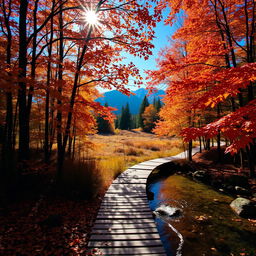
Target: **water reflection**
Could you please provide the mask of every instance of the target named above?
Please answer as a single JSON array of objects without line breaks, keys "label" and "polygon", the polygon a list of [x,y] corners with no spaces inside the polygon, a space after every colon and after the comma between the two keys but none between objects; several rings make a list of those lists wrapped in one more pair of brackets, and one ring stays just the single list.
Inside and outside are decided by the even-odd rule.
[{"label": "water reflection", "polygon": [[202,184],[197,183],[178,175],[174,175],[165,179],[156,181],[149,186],[149,191],[154,192],[154,199],[150,201],[150,206],[153,211],[157,210],[161,206],[169,206],[170,209],[177,208],[182,210],[182,215],[177,218],[168,214],[168,208],[161,208],[167,211],[166,214],[160,212],[160,214],[156,212],[156,219],[159,232],[169,256],[211,256],[240,255],[240,253],[247,253],[243,255],[256,256],[256,238],[255,227],[247,220],[238,218],[232,211],[229,205],[233,198],[219,193]]}]

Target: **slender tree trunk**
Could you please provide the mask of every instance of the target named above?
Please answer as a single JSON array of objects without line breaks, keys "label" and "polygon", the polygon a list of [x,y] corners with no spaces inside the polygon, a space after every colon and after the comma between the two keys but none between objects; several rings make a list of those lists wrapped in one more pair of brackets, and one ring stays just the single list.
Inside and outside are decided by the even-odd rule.
[{"label": "slender tree trunk", "polygon": [[210,150],[210,139],[207,139],[206,142],[206,150]]},{"label": "slender tree trunk", "polygon": [[[221,134],[219,129],[217,137],[217,146],[218,158],[218,162],[221,163],[222,161],[221,145]],[[221,108],[220,104],[221,104],[220,102],[217,106],[217,117],[219,120],[221,112]]]},{"label": "slender tree trunk", "polygon": [[72,149],[72,145],[73,141],[72,136],[69,136],[68,145],[68,157],[71,158]]},{"label": "slender tree trunk", "polygon": [[[45,129],[44,148],[44,161],[45,163],[49,163],[49,121],[50,101],[50,96],[49,92],[51,77],[51,63],[50,59],[52,54],[52,50],[53,30],[53,17],[52,15],[50,22],[51,22],[50,29],[50,40],[49,44],[48,53],[49,59],[47,65],[47,75],[46,94],[45,113],[45,124],[44,131]],[[55,0],[52,3],[52,13],[55,5]]]},{"label": "slender tree trunk", "polygon": [[[5,115],[5,122],[3,127],[3,131],[1,128],[1,140],[2,146],[1,150],[0,173],[0,177],[5,181],[3,183],[5,187],[6,179],[10,169],[11,169],[13,152],[12,151],[12,140],[13,118],[13,97],[10,88],[6,88],[5,95],[6,110]],[[10,26],[11,6],[11,2],[9,2],[9,5],[6,9],[6,2],[2,1],[0,5],[1,7],[1,14],[3,14],[1,17],[1,25],[6,28],[7,33],[5,33],[4,37],[7,36],[2,40],[6,40],[6,63],[9,68],[11,65],[11,58],[12,36],[12,32]],[[11,78],[11,73],[12,72],[8,72],[8,76]],[[11,83],[11,79],[10,79],[9,83]]]},{"label": "slender tree trunk", "polygon": [[29,158],[29,143],[28,139],[29,135],[29,123],[27,119],[28,115],[27,116],[26,95],[26,85],[25,78],[26,80],[27,62],[27,45],[26,41],[27,37],[26,35],[27,31],[26,20],[27,16],[28,0],[20,0],[20,6],[19,11],[20,15],[19,18],[19,79],[22,79],[19,83],[18,99],[19,103],[19,161],[25,160]]},{"label": "slender tree trunk", "polygon": [[62,94],[63,78],[63,68],[64,50],[63,29],[63,17],[62,8],[63,10],[62,0],[60,2],[59,24],[60,33],[59,50],[59,57],[58,78],[58,83],[59,83],[58,87],[59,97],[57,101],[58,108],[57,113],[57,152],[58,150],[57,157],[57,179],[58,183],[61,180],[62,176],[62,170],[64,159],[65,152],[63,147],[62,132],[62,110],[60,109],[62,105],[62,101],[60,98]]},{"label": "slender tree trunk", "polygon": [[12,151],[14,152],[16,148],[16,140],[18,121],[17,123],[18,115],[18,101],[17,99],[15,106],[15,111],[14,116],[13,127],[12,142]]},{"label": "slender tree trunk", "polygon": [[240,162],[240,168],[242,168],[243,170],[244,166],[244,162],[243,151],[242,148],[239,152]]},{"label": "slender tree trunk", "polygon": [[[6,92],[6,114],[4,130],[3,142],[2,153],[2,161],[3,167],[2,165],[3,175],[5,179],[8,172],[8,170],[11,170],[13,163],[13,155],[12,144],[13,122],[13,98],[12,93],[13,92],[10,91]],[[7,29],[7,54],[6,63],[11,66],[11,52],[12,40],[12,36],[9,24],[9,19],[7,14],[5,12],[5,22]],[[11,73],[7,74],[11,77]]]},{"label": "slender tree trunk", "polygon": [[76,136],[74,132],[73,145],[72,156],[72,160],[76,159],[75,158],[76,142]]},{"label": "slender tree trunk", "polygon": [[191,161],[192,161],[192,150],[193,146],[192,141],[191,139],[188,144],[188,160]]},{"label": "slender tree trunk", "polygon": [[[32,45],[32,51],[31,70],[31,76],[32,84],[30,84],[28,95],[27,110],[27,119],[29,123],[31,111],[32,105],[33,94],[34,90],[34,86],[36,74],[36,58],[37,40],[37,19],[38,1],[40,0],[35,0],[35,4],[33,12],[33,27],[34,33]],[[29,135],[27,139],[29,140]]]},{"label": "slender tree trunk", "polygon": [[253,153],[254,150],[249,148],[247,145],[246,150],[246,152],[248,160],[249,167],[250,173],[250,177],[255,177],[255,161],[254,159],[255,157]]}]

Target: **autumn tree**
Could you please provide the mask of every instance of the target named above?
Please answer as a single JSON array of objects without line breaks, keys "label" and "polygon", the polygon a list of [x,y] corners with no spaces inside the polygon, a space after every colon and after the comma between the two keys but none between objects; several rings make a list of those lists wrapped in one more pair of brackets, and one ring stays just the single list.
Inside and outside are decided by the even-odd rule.
[{"label": "autumn tree", "polygon": [[155,126],[155,123],[157,119],[157,109],[153,106],[155,105],[151,104],[145,108],[145,110],[142,115],[143,121],[143,131],[147,132],[151,132]]},{"label": "autumn tree", "polygon": [[[141,84],[141,78],[137,69],[132,62],[126,65],[120,62],[123,58],[122,51],[147,59],[153,47],[151,42],[154,36],[154,28],[161,15],[161,11],[156,8],[151,7],[149,2],[140,3],[139,1],[120,1],[116,3],[112,1],[102,0],[91,3],[76,0],[64,1],[46,1],[42,0],[30,1],[24,0],[20,1],[4,0],[1,4],[0,13],[1,37],[0,41],[1,81],[1,96],[5,97],[3,103],[4,109],[3,114],[5,122],[3,123],[4,139],[2,146],[2,158],[4,163],[14,155],[16,138],[19,142],[18,149],[20,162],[29,159],[29,152],[34,134],[40,134],[40,139],[44,148],[45,162],[48,163],[52,152],[53,144],[57,142],[58,175],[60,179],[67,149],[75,148],[76,137],[85,135],[95,131],[95,115],[107,116],[112,118],[108,108],[102,106],[94,101],[98,94],[95,86],[111,89],[115,88],[126,94],[130,93],[126,86],[130,78],[134,77],[137,84]],[[97,23],[93,25],[85,19],[87,10],[91,12],[97,17]],[[44,113],[44,118],[37,119],[37,113]],[[3,169],[8,170],[8,162]]]},{"label": "autumn tree", "polygon": [[[255,31],[255,1],[215,0],[211,1],[194,1],[192,5],[189,1],[174,1],[166,2],[160,7],[168,6],[171,8],[171,12],[166,22],[172,25],[176,20],[177,15],[181,10],[185,13],[183,26],[173,35],[174,44],[183,43],[185,47],[178,56],[174,48],[170,47],[168,51],[162,54],[162,57],[159,63],[160,69],[150,73],[154,83],[164,82],[169,84],[168,92],[166,97],[167,101],[174,103],[179,97],[183,97],[184,91],[190,100],[188,107],[191,113],[194,113],[192,121],[182,133],[187,141],[194,139],[202,135],[201,131],[205,131],[204,137],[208,139],[217,136],[218,148],[220,148],[220,133],[231,141],[231,145],[227,148],[226,152],[236,153],[241,149],[246,149],[251,171],[253,174],[253,161],[251,156],[255,149],[253,132],[249,136],[250,139],[246,138],[245,134],[225,133],[225,129],[229,130],[230,126],[221,127],[229,116],[230,111],[232,117],[241,118],[233,121],[239,125],[235,128],[243,131],[243,124],[248,121],[253,123],[253,118],[247,115],[239,117],[245,105],[253,111],[253,88],[255,84],[255,53],[252,49],[251,45],[255,43],[254,39]],[[197,115],[197,112],[206,113],[211,109],[216,109],[215,119],[207,120],[205,115]],[[170,117],[166,117],[162,114],[162,119],[166,124],[171,123]],[[224,105],[230,106],[229,111],[220,111]],[[172,104],[167,104],[165,114],[170,108]],[[181,79],[178,77],[182,74],[186,76]],[[241,143],[241,139],[246,142],[246,145]],[[207,129],[202,127],[206,125]],[[212,122],[213,126],[208,122]]]}]

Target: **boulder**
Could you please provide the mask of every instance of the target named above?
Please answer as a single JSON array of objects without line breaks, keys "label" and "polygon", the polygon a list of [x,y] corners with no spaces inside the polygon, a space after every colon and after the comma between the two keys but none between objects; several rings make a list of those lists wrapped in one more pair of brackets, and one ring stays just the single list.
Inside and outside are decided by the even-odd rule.
[{"label": "boulder", "polygon": [[195,171],[193,174],[193,178],[197,179],[198,180],[203,182],[208,181],[209,181],[209,175],[206,171],[202,170],[197,170],[199,171]]},{"label": "boulder", "polygon": [[158,207],[154,212],[156,215],[166,217],[177,218],[181,216],[182,214],[182,210],[178,208],[174,207],[172,207],[165,205],[161,205],[163,206]]},{"label": "boulder", "polygon": [[235,186],[235,188],[236,192],[240,195],[250,196],[251,194],[252,193],[248,190],[244,188],[239,186]]},{"label": "boulder", "polygon": [[239,197],[237,198],[231,202],[230,206],[235,213],[241,217],[246,218],[256,218],[256,207],[255,203],[245,198]]}]

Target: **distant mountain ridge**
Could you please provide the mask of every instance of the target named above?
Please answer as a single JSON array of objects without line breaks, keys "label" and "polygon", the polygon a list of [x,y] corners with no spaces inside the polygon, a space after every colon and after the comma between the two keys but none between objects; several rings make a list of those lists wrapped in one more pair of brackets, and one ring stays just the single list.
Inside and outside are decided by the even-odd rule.
[{"label": "distant mountain ridge", "polygon": [[[95,100],[103,105],[108,102],[108,105],[117,109],[118,110],[113,112],[116,114],[120,114],[121,112],[122,107],[126,105],[127,103],[129,104],[130,112],[133,114],[138,114],[139,110],[139,108],[144,97],[148,94],[148,90],[143,88],[141,88],[132,92],[136,95],[127,96],[116,90],[114,90],[107,92],[103,94],[103,97],[97,98],[99,99]],[[157,100],[158,98],[162,99],[162,98],[165,94],[165,90],[158,90],[158,91],[149,95],[148,98],[150,104],[153,103],[155,97]]]}]

